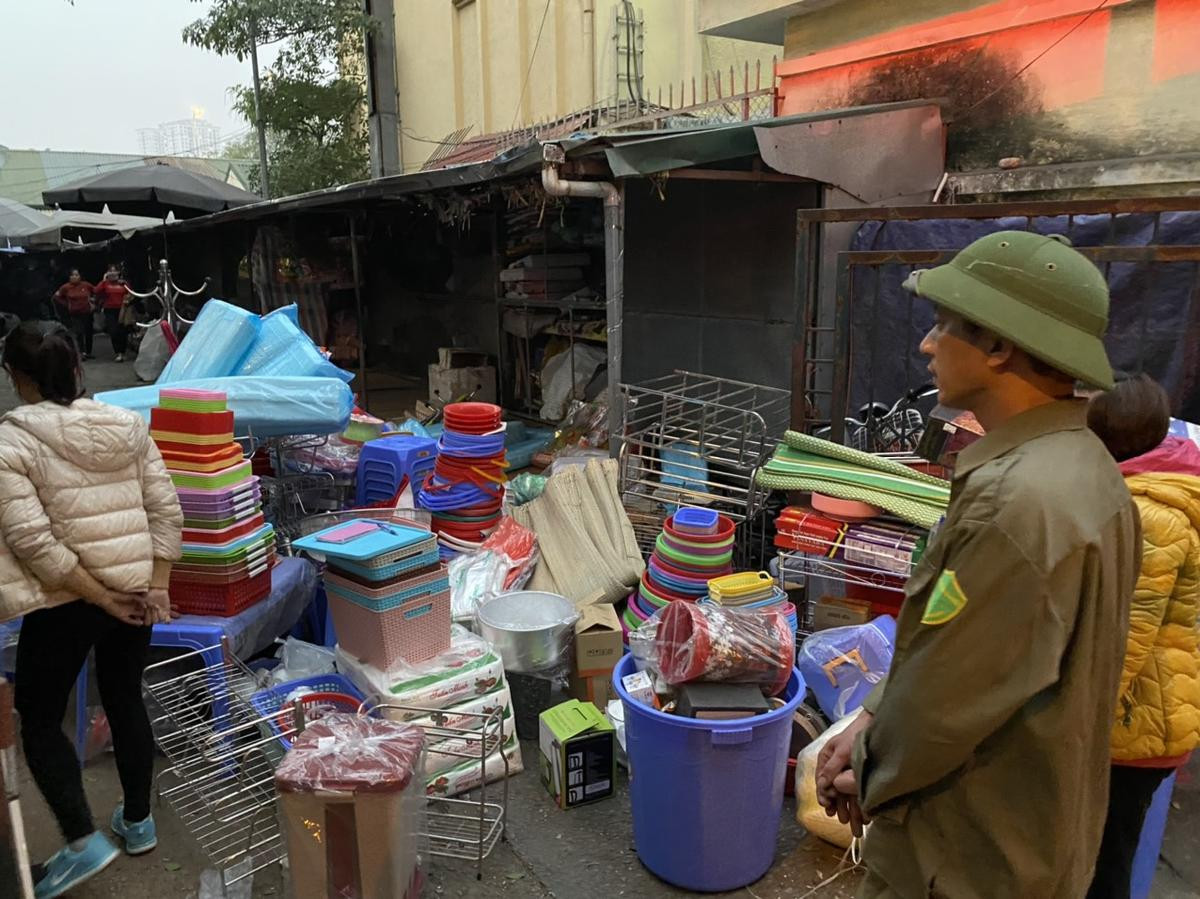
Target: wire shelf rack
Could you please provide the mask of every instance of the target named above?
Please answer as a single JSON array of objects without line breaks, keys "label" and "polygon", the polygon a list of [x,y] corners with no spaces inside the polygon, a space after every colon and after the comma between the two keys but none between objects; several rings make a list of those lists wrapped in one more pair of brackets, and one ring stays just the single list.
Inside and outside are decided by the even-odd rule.
[{"label": "wire shelf rack", "polygon": [[623,411],[620,464],[622,498],[642,551],[650,552],[666,518],[680,505],[705,506],[730,516],[739,526],[735,554],[737,565],[747,565],[763,548],[742,525],[761,514],[767,493],[756,485],[755,476],[782,437],[791,416],[789,391],[684,371],[635,385],[621,384]]},{"label": "wire shelf rack", "polygon": [[249,706],[248,696],[258,688],[252,672],[221,648],[224,662],[207,665],[215,646],[175,657],[146,668],[144,688],[156,741],[169,762],[158,778],[158,795],[167,800],[229,886],[283,859],[285,850],[275,811],[273,765],[266,751],[275,736],[264,731],[262,718]]},{"label": "wire shelf rack", "polygon": [[[253,673],[222,645],[182,654],[146,668],[144,690],[155,738],[168,763],[158,778],[158,796],[168,802],[220,873],[227,888],[286,857],[286,844],[278,822],[273,770],[281,758],[279,737],[292,738],[304,728],[303,712],[262,714],[253,708],[249,698],[260,689]],[[482,864],[506,833],[509,763],[502,710],[480,713],[454,712],[453,719],[464,726],[448,726],[446,711],[367,700],[360,709],[360,714],[382,714],[404,720],[417,719],[426,736],[427,750],[443,756],[479,762],[479,787],[470,798],[428,798],[426,837],[430,855],[475,862],[477,878],[482,879]],[[500,796],[488,801],[487,763],[497,752],[504,763]]]}]

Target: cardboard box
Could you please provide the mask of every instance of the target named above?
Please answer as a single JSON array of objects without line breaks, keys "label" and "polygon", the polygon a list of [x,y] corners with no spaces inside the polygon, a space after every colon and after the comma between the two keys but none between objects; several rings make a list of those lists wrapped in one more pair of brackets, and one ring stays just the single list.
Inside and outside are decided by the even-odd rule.
[{"label": "cardboard box", "polygon": [[614,606],[607,604],[592,604],[579,607],[580,617],[575,626],[576,658],[575,668],[570,678],[570,695],[579,700],[592,703],[603,711],[609,701],[617,698],[611,682],[613,670],[622,657],[624,650],[621,627]]},{"label": "cardboard box", "polygon": [[813,610],[814,630],[818,631],[836,627],[867,623],[872,617],[871,603],[858,600],[827,596],[823,596],[816,603]]},{"label": "cardboard box", "polygon": [[567,809],[609,797],[614,793],[616,754],[615,731],[612,724],[599,709],[590,703],[573,699],[543,713],[540,717],[540,770],[543,783],[560,808]]},{"label": "cardboard box", "polygon": [[436,406],[457,401],[461,397],[470,396],[472,401],[496,403],[496,368],[489,364],[489,356],[477,350],[452,348],[439,348],[439,361],[428,367],[429,393],[429,402]]}]

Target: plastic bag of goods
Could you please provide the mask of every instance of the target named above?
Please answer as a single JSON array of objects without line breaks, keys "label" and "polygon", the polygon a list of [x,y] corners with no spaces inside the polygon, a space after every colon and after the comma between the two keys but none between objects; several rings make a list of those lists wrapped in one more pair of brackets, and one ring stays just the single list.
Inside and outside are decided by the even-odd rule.
[{"label": "plastic bag of goods", "polygon": [[448,569],[453,617],[455,621],[470,622],[474,620],[478,605],[482,601],[503,592],[511,562],[503,553],[482,549],[476,552],[460,554],[449,562]]},{"label": "plastic bag of goods", "polygon": [[482,544],[483,549],[501,553],[509,560],[509,567],[504,584],[504,589],[510,591],[522,589],[528,582],[540,558],[537,537],[533,531],[523,526],[509,516],[504,516],[495,530]]},{"label": "plastic bag of goods", "polygon": [[795,635],[785,615],[778,609],[748,609],[728,608],[713,604],[676,601],[659,610],[652,618],[659,618],[655,631],[652,665],[667,683],[675,686],[694,681],[759,684],[767,695],[776,695],[785,688],[792,671],[795,654]]},{"label": "plastic bag of goods", "polygon": [[830,817],[818,801],[816,791],[816,778],[818,758],[822,749],[832,737],[843,731],[857,716],[851,715],[837,722],[817,737],[799,753],[795,770],[796,821],[809,832],[843,849],[848,848],[853,838],[849,824],[843,824],[835,817]]},{"label": "plastic bag of goods", "polygon": [[206,302],[195,322],[159,377],[158,383],[165,384],[194,379],[223,377],[233,374],[258,335],[261,320],[258,315],[223,301],[214,299]]},{"label": "plastic bag of goods", "polygon": [[263,318],[256,336],[234,373],[238,375],[335,377],[347,382],[353,381],[354,375],[341,369],[329,362],[310,337],[288,316],[277,311]]},{"label": "plastic bag of goods", "polygon": [[895,622],[890,616],[881,616],[868,623],[828,629],[814,633],[803,641],[799,650],[797,664],[806,682],[813,691],[822,710],[834,722],[857,711],[869,692],[886,674],[890,666],[894,650]]},{"label": "plastic bag of goods", "polygon": [[165,322],[147,329],[141,342],[134,365],[135,373],[138,379],[144,382],[153,382],[159,378],[171,357],[171,348],[162,326]]}]

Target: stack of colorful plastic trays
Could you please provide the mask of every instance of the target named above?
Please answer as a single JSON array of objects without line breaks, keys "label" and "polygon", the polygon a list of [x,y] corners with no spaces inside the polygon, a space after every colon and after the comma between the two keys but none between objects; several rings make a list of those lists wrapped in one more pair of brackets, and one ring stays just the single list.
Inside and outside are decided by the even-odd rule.
[{"label": "stack of colorful plastic trays", "polygon": [[438,456],[433,470],[420,485],[418,504],[431,512],[432,527],[438,538],[440,556],[444,559],[476,549],[499,523],[506,479],[505,434],[499,406],[485,403],[458,403],[446,406],[444,412],[444,430],[438,444]]},{"label": "stack of colorful plastic trays", "polygon": [[731,571],[735,528],[733,520],[709,510],[682,508],[666,520],[636,592],[631,595],[622,618],[622,627],[626,637],[659,609],[675,601],[697,601],[708,596],[708,581]]},{"label": "stack of colorful plastic trays", "polygon": [[747,610],[782,611],[795,632],[798,623],[796,607],[788,601],[786,593],[768,572],[744,572],[713,579],[708,585],[708,596],[703,602]]},{"label": "stack of colorful plastic trays", "polygon": [[[450,650],[452,621],[448,573],[439,559],[436,536],[420,528],[392,523],[363,520],[335,526],[293,542],[293,547],[325,557],[324,583],[339,645],[345,652],[383,671],[393,670],[401,663],[413,666]],[[353,527],[361,533],[342,543],[328,542],[338,531]]]},{"label": "stack of colorful plastic trays", "polygon": [[160,391],[160,405],[151,410],[151,431],[178,492],[184,514],[183,557],[173,569],[170,586],[173,607],[185,614],[232,616],[267,597],[271,589],[271,569],[275,561],[274,529],[264,521],[259,484],[234,437],[233,413],[227,410],[224,393],[166,388]]}]

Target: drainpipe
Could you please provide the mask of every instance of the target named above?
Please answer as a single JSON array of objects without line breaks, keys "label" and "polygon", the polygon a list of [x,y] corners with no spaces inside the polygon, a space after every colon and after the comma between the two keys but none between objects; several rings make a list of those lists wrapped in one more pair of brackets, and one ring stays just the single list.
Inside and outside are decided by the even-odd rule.
[{"label": "drainpipe", "polygon": [[561,179],[558,166],[565,161],[565,153],[559,144],[548,143],[543,145],[542,185],[548,195],[594,198],[603,200],[604,209],[608,385],[607,390],[610,454],[616,459],[619,450],[622,421],[622,408],[620,388],[622,365],[624,245],[624,212],[622,188],[607,181],[574,181]]},{"label": "drainpipe", "polygon": [[588,107],[593,107],[597,104],[596,95],[596,86],[595,67],[596,63],[595,40],[595,17],[594,0],[584,0],[582,13],[583,25],[583,36],[587,49],[587,57],[589,61],[588,76],[588,98],[587,103]]}]

